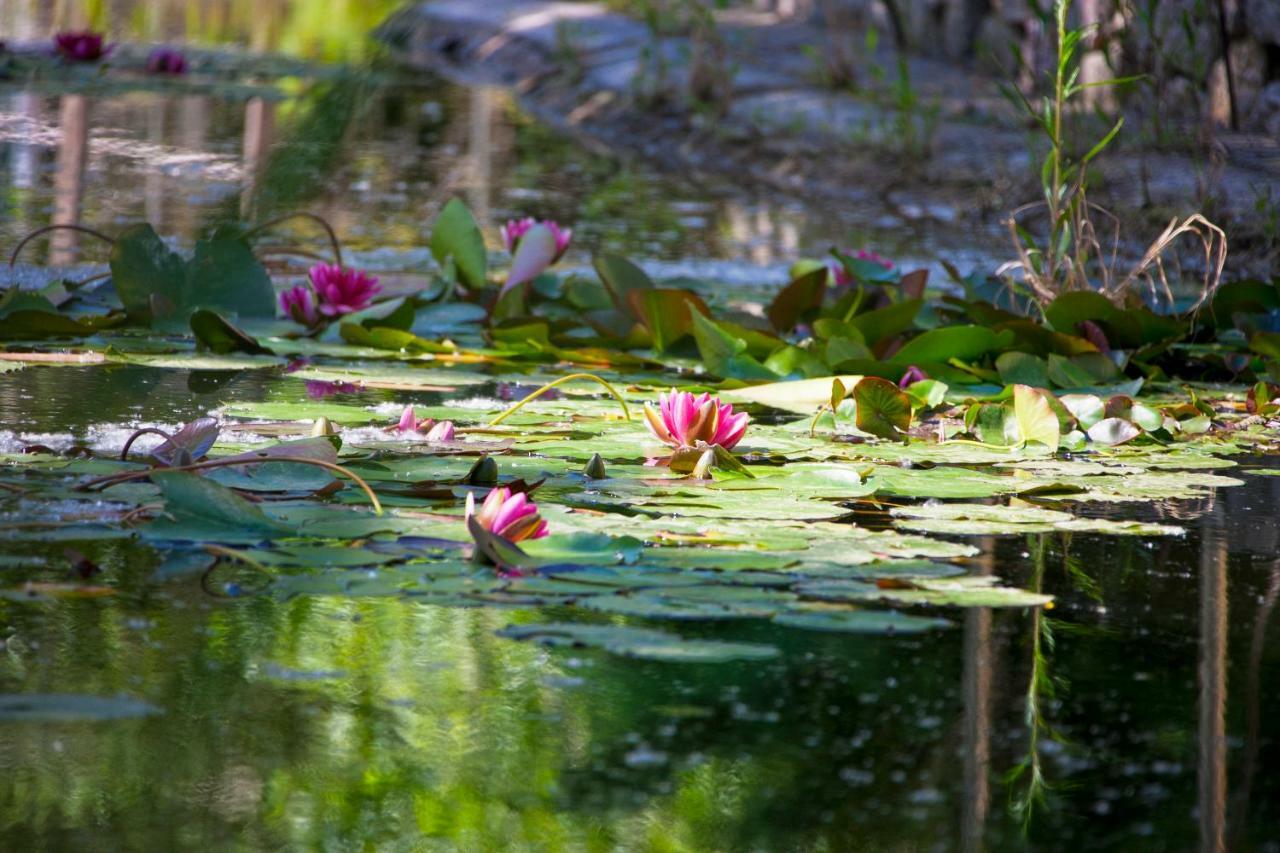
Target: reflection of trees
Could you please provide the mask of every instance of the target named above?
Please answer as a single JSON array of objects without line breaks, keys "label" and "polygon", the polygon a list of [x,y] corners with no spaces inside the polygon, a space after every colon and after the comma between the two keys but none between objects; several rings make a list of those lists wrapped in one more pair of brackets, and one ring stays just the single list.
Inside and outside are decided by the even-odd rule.
[{"label": "reflection of trees", "polygon": [[[89,101],[84,95],[68,95],[61,96],[60,119],[59,123],[61,134],[54,184],[54,208],[52,224],[79,224],[84,188],[85,168],[88,156],[89,121],[88,116]],[[59,230],[50,237],[50,264],[55,265],[68,265],[77,261],[78,233],[71,230]]]},{"label": "reflection of trees", "polygon": [[[960,844],[966,853],[978,853],[983,850],[990,802],[990,780],[993,677],[996,665],[995,648],[992,642],[992,612],[990,608],[972,608],[964,614],[964,665],[962,686],[964,707],[962,736],[964,788],[961,815]],[[993,575],[994,537],[984,537],[978,545],[982,556],[976,560],[975,573],[984,576]]]},{"label": "reflection of trees", "polygon": [[1246,710],[1246,724],[1240,771],[1240,784],[1231,799],[1230,820],[1231,837],[1228,849],[1237,850],[1244,849],[1248,826],[1247,820],[1258,763],[1261,735],[1262,702],[1261,697],[1262,665],[1267,629],[1280,595],[1280,559],[1271,566],[1266,590],[1259,604],[1253,627],[1248,664],[1244,679],[1247,689],[1245,700]]},{"label": "reflection of trees", "polygon": [[185,41],[203,44],[238,44],[257,51],[278,51],[328,61],[351,61],[366,58],[372,51],[371,40],[365,37],[401,4],[401,0],[321,0],[317,2],[298,2],[291,0],[119,0],[110,3],[99,0],[5,0],[16,4],[19,16],[27,6],[27,13],[44,32],[91,27],[106,32],[114,39],[149,41]]},{"label": "reflection of trees", "polygon": [[1200,850],[1204,853],[1214,853],[1225,850],[1226,808],[1226,779],[1227,621],[1228,609],[1226,564],[1227,548],[1219,525],[1213,524],[1213,514],[1205,515],[1201,530],[1200,589],[1200,646],[1198,711],[1199,715],[1197,775],[1198,785],[1197,810],[1200,829]]}]

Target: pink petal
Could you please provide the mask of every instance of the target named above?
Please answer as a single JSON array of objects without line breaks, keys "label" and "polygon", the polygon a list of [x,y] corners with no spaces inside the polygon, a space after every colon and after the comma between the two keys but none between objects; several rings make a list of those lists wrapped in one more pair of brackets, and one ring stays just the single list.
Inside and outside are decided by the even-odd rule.
[{"label": "pink petal", "polygon": [[489,529],[500,535],[507,526],[526,513],[528,502],[527,496],[522,492],[505,501],[494,518],[492,525]]},{"label": "pink petal", "polygon": [[427,432],[426,437],[427,441],[442,442],[449,442],[454,440],[455,436],[455,427],[452,421],[445,420],[436,424]]},{"label": "pink petal", "polygon": [[402,432],[415,430],[417,426],[417,421],[413,406],[406,406],[402,412],[397,425],[395,429]]},{"label": "pink petal", "polygon": [[510,490],[506,487],[501,487],[490,490],[476,518],[486,530],[493,530],[493,520],[501,510],[504,503],[510,496]]},{"label": "pink petal", "polygon": [[734,415],[721,423],[714,443],[719,444],[728,451],[738,444],[744,435],[750,419],[748,414],[744,412]]}]

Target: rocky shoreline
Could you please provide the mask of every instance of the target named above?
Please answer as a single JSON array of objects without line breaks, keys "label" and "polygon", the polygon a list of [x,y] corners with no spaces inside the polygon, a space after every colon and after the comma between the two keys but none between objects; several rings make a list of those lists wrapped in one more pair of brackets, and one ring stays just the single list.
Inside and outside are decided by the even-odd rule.
[{"label": "rocky shoreline", "polygon": [[[679,169],[715,173],[812,201],[883,205],[889,210],[961,218],[995,231],[1013,208],[1038,197],[1029,130],[1004,102],[994,81],[930,59],[910,60],[911,95],[921,107],[905,111],[897,101],[825,88],[815,81],[809,50],[816,33],[804,24],[779,24],[762,15],[725,15],[718,28],[728,49],[729,89],[721,111],[692,108],[661,97],[687,88],[692,45],[687,37],[665,36],[657,43],[644,25],[596,4],[519,0],[437,0],[408,6],[379,28],[378,35],[403,61],[464,83],[509,87],[530,114],[592,146],[635,153]],[[1127,143],[1101,157],[1091,197],[1126,222],[1125,242],[1139,249],[1173,217],[1204,211],[1233,237],[1232,274],[1268,275],[1275,263],[1271,218],[1280,206],[1280,143],[1240,136],[1213,145],[1206,156],[1148,150]],[[893,68],[896,54],[884,46],[869,63],[874,67]],[[655,67],[663,71],[663,80],[655,84]]]}]

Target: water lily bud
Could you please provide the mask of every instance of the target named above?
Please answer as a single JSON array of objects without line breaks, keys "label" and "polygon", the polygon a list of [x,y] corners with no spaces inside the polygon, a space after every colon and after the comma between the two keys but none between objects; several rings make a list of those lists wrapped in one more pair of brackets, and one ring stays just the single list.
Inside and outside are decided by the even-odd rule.
[{"label": "water lily bud", "polygon": [[463,479],[464,483],[475,486],[491,486],[496,485],[498,478],[498,467],[495,461],[490,457],[486,455],[479,458]]},{"label": "water lily bud", "polygon": [[716,463],[716,454],[714,449],[710,448],[703,452],[692,472],[691,476],[698,479],[710,479],[712,470]]},{"label": "water lily bud", "polygon": [[584,466],[583,474],[587,479],[606,479],[606,470],[604,462],[599,453],[594,453]]},{"label": "water lily bud", "polygon": [[333,423],[325,416],[320,416],[313,423],[310,434],[313,437],[321,437],[337,434],[337,430]]}]

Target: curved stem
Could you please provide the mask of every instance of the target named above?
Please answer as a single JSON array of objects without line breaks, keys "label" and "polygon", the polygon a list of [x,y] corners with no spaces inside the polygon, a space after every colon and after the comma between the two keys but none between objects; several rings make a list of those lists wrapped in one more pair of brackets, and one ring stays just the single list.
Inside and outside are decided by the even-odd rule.
[{"label": "curved stem", "polygon": [[209,581],[211,576],[221,563],[224,558],[238,561],[267,576],[273,577],[272,573],[261,563],[244,552],[214,544],[206,544],[203,549],[208,553],[219,558],[201,574],[201,588],[208,594],[216,598],[231,598],[235,596],[216,593],[209,587]]},{"label": "curved stem", "polygon": [[361,477],[343,466],[325,461],[303,457],[289,456],[270,456],[255,458],[239,458],[211,460],[184,466],[163,467],[106,476],[93,479],[77,487],[78,491],[100,490],[107,487],[132,480],[145,478],[160,471],[186,472],[244,465],[255,465],[270,462],[290,462],[313,465],[341,474],[351,480],[368,496],[376,514],[381,515],[384,511],[375,493]]},{"label": "curved stem", "polygon": [[317,252],[290,246],[269,246],[258,249],[258,254],[260,258],[267,257],[286,256],[303,257],[311,260],[322,261],[326,260],[325,256]]},{"label": "curved stem", "polygon": [[965,439],[950,439],[937,442],[938,446],[945,445],[959,445],[979,447],[995,450],[1014,450],[1019,449],[1021,445],[1000,445]]},{"label": "curved stem", "polygon": [[600,384],[619,402],[626,420],[630,422],[631,416],[625,400],[612,385],[594,374],[582,373],[574,373],[559,378],[544,385],[501,413],[488,423],[488,427],[496,426],[525,405],[548,391],[566,382],[581,379],[591,380]]},{"label": "curved stem", "polygon": [[[810,433],[810,437],[812,438],[816,437],[816,429],[821,416],[827,412],[829,408],[826,404],[822,404],[817,411],[811,424]],[[830,410],[832,413],[834,419],[834,410]]]},{"label": "curved stem", "polygon": [[206,544],[203,549],[208,553],[219,557],[223,557],[240,561],[266,574],[271,574],[269,570],[260,562],[255,559],[245,552],[215,544]]},{"label": "curved stem", "polygon": [[32,240],[46,233],[57,230],[72,230],[93,236],[106,242],[110,245],[114,245],[115,240],[103,233],[84,226],[72,224],[54,224],[37,229],[25,236],[14,249],[9,260],[9,268],[13,267],[22,249]]},{"label": "curved stem", "polygon": [[77,282],[67,282],[67,286],[73,289],[77,289],[93,282],[103,280],[111,277],[111,271],[95,274]]},{"label": "curved stem", "polygon": [[128,456],[128,452],[135,440],[143,435],[152,434],[161,436],[168,441],[173,441],[173,436],[157,428],[146,427],[138,430],[129,436],[122,449],[120,457],[121,461],[127,461]]},{"label": "curved stem", "polygon": [[340,243],[331,225],[324,219],[316,214],[308,212],[296,212],[272,219],[255,227],[245,233],[245,239],[249,240],[254,236],[277,225],[295,218],[304,218],[314,221],[323,227],[327,234],[332,248],[336,264],[341,267],[343,263]]}]

